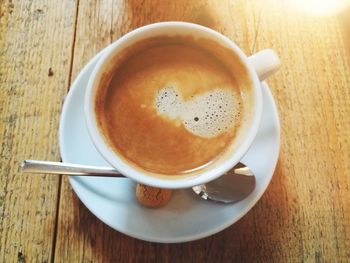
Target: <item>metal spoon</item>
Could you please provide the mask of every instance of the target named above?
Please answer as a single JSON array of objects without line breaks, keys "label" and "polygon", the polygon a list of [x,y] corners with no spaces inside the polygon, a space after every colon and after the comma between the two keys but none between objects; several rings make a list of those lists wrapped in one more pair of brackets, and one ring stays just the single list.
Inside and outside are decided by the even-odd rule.
[{"label": "metal spoon", "polygon": [[242,163],[238,163],[236,166],[220,177],[208,183],[192,187],[193,191],[202,198],[206,200],[210,200],[218,202],[227,203],[233,203],[239,201],[243,199],[247,196],[254,190],[256,184],[256,180],[253,173],[247,166]]},{"label": "metal spoon", "polygon": [[[235,167],[221,177],[206,184],[192,187],[193,191],[202,198],[206,200],[210,200],[223,203],[232,203],[243,199],[247,196],[254,190],[256,182],[255,177],[251,170],[242,163],[238,163]],[[91,166],[57,162],[30,160],[24,160],[21,164],[22,171],[30,173],[61,174],[76,176],[92,176],[115,177],[125,177],[116,170],[112,168],[107,167]]]}]

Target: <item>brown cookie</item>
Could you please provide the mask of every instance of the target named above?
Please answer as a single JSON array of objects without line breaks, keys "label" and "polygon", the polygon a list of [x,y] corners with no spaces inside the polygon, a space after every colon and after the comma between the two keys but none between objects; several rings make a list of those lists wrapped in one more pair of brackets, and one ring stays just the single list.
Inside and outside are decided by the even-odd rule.
[{"label": "brown cookie", "polygon": [[137,184],[136,189],[136,196],[139,202],[143,205],[147,207],[157,208],[163,206],[169,202],[171,198],[172,194],[172,190],[170,189],[164,189],[148,186],[141,184]]}]

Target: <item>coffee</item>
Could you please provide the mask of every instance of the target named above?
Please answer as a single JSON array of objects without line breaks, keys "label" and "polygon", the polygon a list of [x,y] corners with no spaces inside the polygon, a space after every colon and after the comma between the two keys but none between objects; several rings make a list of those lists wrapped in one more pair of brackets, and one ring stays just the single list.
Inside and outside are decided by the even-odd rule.
[{"label": "coffee", "polygon": [[169,175],[178,175],[201,169],[209,165],[234,144],[238,145],[242,130],[250,112],[252,101],[252,85],[243,64],[233,52],[209,40],[186,37],[168,37],[164,36],[141,41],[127,48],[123,52],[113,59],[113,64],[103,78],[96,93],[95,110],[99,126],[109,146],[132,166],[154,173]]}]

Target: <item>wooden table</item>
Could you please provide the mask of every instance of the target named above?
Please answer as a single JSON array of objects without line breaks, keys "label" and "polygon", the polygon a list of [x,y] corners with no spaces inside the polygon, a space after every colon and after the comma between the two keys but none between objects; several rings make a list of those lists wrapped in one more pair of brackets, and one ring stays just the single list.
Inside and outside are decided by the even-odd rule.
[{"label": "wooden table", "polygon": [[[0,153],[0,262],[350,262],[350,12],[349,8],[331,16],[314,16],[296,7],[292,0],[221,0],[174,0],[41,1],[21,1],[3,0],[0,7]],[[72,82],[82,68],[96,52],[132,29],[150,23],[168,20],[189,21],[211,27],[237,42],[248,55],[264,48],[274,48],[280,56],[283,67],[268,81],[278,106],[282,126],[280,159],[271,183],[262,198],[250,212],[234,225],[216,235],[194,242],[179,244],[159,244],[140,241],[117,232],[108,227],[87,210],[73,192],[66,178],[47,175],[24,175],[19,170],[19,162],[24,159],[60,160],[58,141],[59,119],[63,100]]]}]

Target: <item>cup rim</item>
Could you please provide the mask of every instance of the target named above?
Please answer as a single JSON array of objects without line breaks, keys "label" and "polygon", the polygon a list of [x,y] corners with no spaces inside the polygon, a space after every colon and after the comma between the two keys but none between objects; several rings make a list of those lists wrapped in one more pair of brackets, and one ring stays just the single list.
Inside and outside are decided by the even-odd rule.
[{"label": "cup rim", "polygon": [[[260,86],[260,81],[255,71],[249,62],[247,57],[239,47],[229,38],[214,30],[200,25],[186,22],[170,21],[168,22],[160,22],[140,27],[124,35],[108,46],[102,54],[89,78],[84,100],[84,108],[85,120],[90,137],[95,147],[102,156],[107,162],[121,173],[139,183],[156,187],[173,189],[186,188],[206,183],[219,177],[234,167],[243,157],[253,142],[259,128],[262,112],[262,94]],[[201,31],[205,34],[210,34],[219,42],[223,43],[233,51],[240,58],[247,70],[249,77],[253,84],[254,104],[255,108],[253,113],[252,124],[242,142],[230,156],[230,157],[220,163],[220,165],[196,175],[167,176],[146,171],[142,172],[129,165],[112,150],[101,134],[97,124],[94,106],[94,96],[101,76],[112,57],[119,52],[120,46],[124,45],[138,35],[151,30],[169,28],[180,28]]]}]

